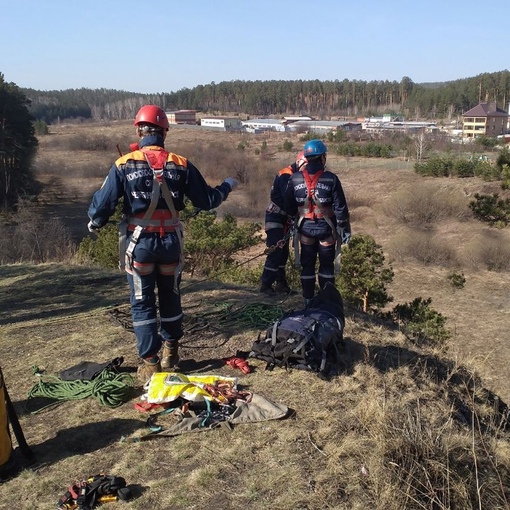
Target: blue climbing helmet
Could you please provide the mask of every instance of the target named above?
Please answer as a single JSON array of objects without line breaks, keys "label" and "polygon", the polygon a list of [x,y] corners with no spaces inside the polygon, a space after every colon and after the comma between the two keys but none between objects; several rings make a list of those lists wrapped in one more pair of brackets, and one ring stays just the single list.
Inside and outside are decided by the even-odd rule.
[{"label": "blue climbing helmet", "polygon": [[317,139],[314,139],[307,142],[304,146],[303,150],[305,158],[312,158],[320,156],[326,154],[327,150],[326,145],[322,141]]}]

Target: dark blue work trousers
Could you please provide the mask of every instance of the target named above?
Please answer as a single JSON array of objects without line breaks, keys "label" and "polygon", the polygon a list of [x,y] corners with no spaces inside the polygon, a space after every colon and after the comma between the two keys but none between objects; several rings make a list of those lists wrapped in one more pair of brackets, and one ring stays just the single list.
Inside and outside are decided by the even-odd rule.
[{"label": "dark blue work trousers", "polygon": [[[170,232],[161,237],[158,233],[143,234],[140,238],[133,252],[133,269],[130,273],[126,265],[127,277],[130,287],[130,300],[134,331],[136,338],[139,357],[146,358],[156,355],[160,349],[163,341],[172,339],[176,340],[182,337],[183,333],[182,327],[183,317],[180,292],[180,271],[178,265],[180,257],[180,250],[179,241],[175,232]],[[159,325],[158,322],[158,305],[159,307]],[[141,295],[135,295],[141,291]]]},{"label": "dark blue work trousers", "polygon": [[315,271],[317,256],[319,260],[318,277],[319,288],[323,289],[327,281],[335,283],[334,265],[335,257],[335,244],[326,245],[320,243],[318,239],[307,238],[307,244],[300,242],[301,255],[301,276],[302,294],[305,299],[310,299],[314,297],[316,282],[316,275]]}]

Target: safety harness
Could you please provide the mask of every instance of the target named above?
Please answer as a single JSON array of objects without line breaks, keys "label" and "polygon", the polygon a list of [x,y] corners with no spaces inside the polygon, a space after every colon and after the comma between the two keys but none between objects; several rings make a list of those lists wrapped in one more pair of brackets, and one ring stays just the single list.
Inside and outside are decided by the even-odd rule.
[{"label": "safety harness", "polygon": [[334,215],[332,207],[323,207],[317,198],[315,192],[318,181],[325,171],[321,170],[311,175],[305,167],[301,172],[307,188],[307,200],[302,206],[298,207],[298,217],[294,227],[295,230],[293,238],[295,267],[300,267],[301,263],[299,250],[301,238],[299,229],[305,219],[309,219],[313,220],[320,219],[324,219],[331,229],[333,238],[336,243],[335,264],[335,273],[339,272],[339,264],[341,248],[341,242],[332,219]]},{"label": "safety harness", "polygon": [[[175,286],[173,290],[177,291],[178,277],[182,269],[183,256],[182,225],[179,219],[179,214],[176,210],[171,192],[164,178],[163,172],[169,153],[163,150],[156,151],[152,150],[140,149],[143,153],[146,161],[154,175],[151,201],[149,207],[144,213],[124,218],[119,227],[119,267],[133,274],[135,299],[142,299],[142,288],[140,275],[133,262],[133,256],[134,250],[143,232],[159,232],[162,238],[166,232],[176,232],[180,247],[180,254],[179,261],[175,270]],[[158,202],[162,195],[168,209],[157,209]],[[127,230],[134,230],[129,243],[126,249]]]},{"label": "safety harness", "polygon": [[99,504],[121,500],[126,501],[132,498],[132,494],[130,490],[126,485],[125,478],[100,473],[70,486],[64,495],[59,498],[58,503],[58,508],[68,510],[90,510]]}]

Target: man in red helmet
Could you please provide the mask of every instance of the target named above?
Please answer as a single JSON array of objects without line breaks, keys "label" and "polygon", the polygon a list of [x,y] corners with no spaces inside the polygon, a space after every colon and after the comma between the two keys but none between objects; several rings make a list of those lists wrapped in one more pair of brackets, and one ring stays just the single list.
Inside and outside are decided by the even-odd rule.
[{"label": "man in red helmet", "polygon": [[[139,147],[115,161],[100,189],[94,193],[88,212],[89,220],[88,230],[94,233],[106,224],[115,211],[118,202],[122,197],[124,218],[120,231],[121,246],[125,253],[120,262],[125,269],[130,287],[130,299],[134,331],[136,336],[138,353],[144,363],[137,369],[140,381],[145,384],[156,371],[178,369],[178,341],[183,335],[182,325],[183,317],[180,293],[181,270],[183,261],[182,226],[179,220],[179,212],[185,208],[184,198],[188,197],[195,207],[205,210],[217,208],[239,183],[230,177],[214,188],[209,186],[197,168],[184,157],[165,150],[164,143],[169,127],[169,122],[164,110],[154,105],[146,105],[139,110],[134,123],[139,140]],[[158,323],[156,299],[156,286],[159,304],[159,328]],[[162,346],[162,356],[158,354]]]},{"label": "man in red helmet", "polygon": [[307,163],[302,150],[297,156],[295,162],[279,171],[275,177],[270,192],[270,202],[265,213],[265,222],[266,242],[269,252],[266,259],[261,277],[261,283],[260,292],[270,296],[275,296],[279,293],[288,294],[292,292],[288,284],[286,276],[286,265],[289,255],[289,244],[288,239],[284,240],[290,227],[291,221],[284,209],[284,195],[287,184],[292,174],[300,170]]}]

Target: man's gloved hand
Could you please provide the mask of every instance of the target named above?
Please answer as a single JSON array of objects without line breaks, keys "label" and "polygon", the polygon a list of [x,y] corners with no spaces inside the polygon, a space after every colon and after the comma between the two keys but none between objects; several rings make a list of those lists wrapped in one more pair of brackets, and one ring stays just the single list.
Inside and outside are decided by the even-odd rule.
[{"label": "man's gloved hand", "polygon": [[348,222],[342,222],[337,225],[337,231],[340,238],[342,242],[342,244],[348,244],[351,238],[351,229],[350,222],[346,221]]},{"label": "man's gloved hand", "polygon": [[230,177],[226,178],[225,181],[223,181],[230,185],[231,191],[232,191],[236,190],[235,189],[239,184],[239,183],[236,179]]},{"label": "man's gloved hand", "polygon": [[96,225],[91,221],[90,220],[87,226],[90,233],[95,233],[99,232],[99,231],[101,227],[99,227]]}]

